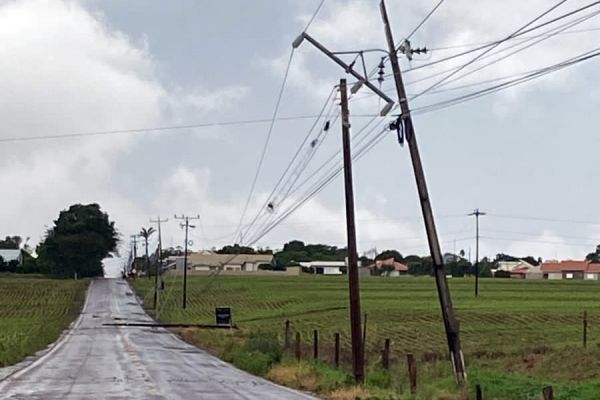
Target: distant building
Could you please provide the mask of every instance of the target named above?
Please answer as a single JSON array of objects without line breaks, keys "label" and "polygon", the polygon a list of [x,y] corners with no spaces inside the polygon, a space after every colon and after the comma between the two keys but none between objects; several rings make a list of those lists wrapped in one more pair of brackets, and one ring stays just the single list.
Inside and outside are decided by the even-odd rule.
[{"label": "distant building", "polygon": [[535,266],[523,260],[517,260],[515,261],[498,261],[496,264],[496,271],[502,271],[511,272],[518,269],[520,270],[525,268],[528,269],[532,268]]},{"label": "distant building", "polygon": [[342,269],[346,268],[346,261],[311,261],[309,262],[298,262],[304,271],[309,272],[316,274],[329,275],[342,275],[343,273]]},{"label": "distant building", "polygon": [[[377,271],[381,271],[383,269],[387,271],[380,275],[384,276],[393,277],[397,277],[404,274],[407,274],[408,270],[408,266],[395,260],[392,256],[391,258],[380,260],[376,260],[372,267],[376,269]],[[387,266],[389,268],[384,268]]]},{"label": "distant building", "polygon": [[[254,272],[258,271],[260,265],[266,264],[272,266],[276,265],[272,254],[219,254],[207,251],[202,252],[188,254],[187,259],[187,268],[192,271],[207,272],[215,270],[219,270],[237,272]],[[184,256],[178,256],[175,261],[177,270],[182,270],[184,263]]]},{"label": "distant building", "polygon": [[585,279],[592,280],[598,280],[600,273],[600,264],[595,263],[585,260],[566,260],[562,261],[554,260],[549,260],[542,263],[541,270],[544,279],[554,280],[567,279],[572,279],[581,280]]},{"label": "distant building", "polygon": [[4,263],[9,263],[13,261],[15,261],[20,265],[22,265],[22,250],[18,249],[0,249],[0,256],[2,259]]}]

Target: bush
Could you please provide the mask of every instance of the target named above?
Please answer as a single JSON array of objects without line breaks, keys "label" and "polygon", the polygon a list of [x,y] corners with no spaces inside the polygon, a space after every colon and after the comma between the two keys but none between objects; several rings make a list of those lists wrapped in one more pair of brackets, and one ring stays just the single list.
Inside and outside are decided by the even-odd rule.
[{"label": "bush", "polygon": [[269,355],[258,351],[247,352],[240,351],[231,353],[232,363],[237,367],[254,375],[261,376],[265,376],[269,370],[272,364],[272,361]]},{"label": "bush", "polygon": [[282,356],[282,349],[277,336],[273,333],[267,333],[257,332],[251,334],[248,340],[245,344],[243,350],[247,352],[260,352],[270,357],[271,363],[280,361]]}]

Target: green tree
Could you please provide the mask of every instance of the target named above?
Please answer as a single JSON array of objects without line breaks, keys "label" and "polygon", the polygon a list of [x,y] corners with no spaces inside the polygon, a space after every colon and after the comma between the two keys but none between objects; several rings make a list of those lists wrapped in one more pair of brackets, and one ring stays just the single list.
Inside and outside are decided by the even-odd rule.
[{"label": "green tree", "polygon": [[118,241],[118,235],[114,226],[114,222],[109,220],[109,216],[101,210],[99,204],[90,204],[86,205],[76,204],[60,212],[58,219],[54,221],[54,227],[48,230],[45,239],[40,245],[38,251],[39,256],[38,264],[45,273],[58,277],[68,278],[76,276],[81,277],[88,277],[103,276],[102,260],[115,251]]},{"label": "green tree", "polygon": [[22,238],[19,236],[6,236],[4,240],[0,240],[0,249],[19,249],[22,242]]},{"label": "green tree", "polygon": [[147,275],[149,276],[150,274],[149,256],[148,253],[149,249],[148,248],[149,244],[148,243],[149,238],[155,231],[156,230],[152,227],[146,228],[142,227],[140,231],[139,236],[143,238],[144,239],[145,249],[145,263],[144,267]]},{"label": "green tree", "polygon": [[383,260],[387,259],[392,258],[397,262],[399,262],[403,263],[404,259],[400,253],[396,250],[386,250],[378,254],[375,258],[375,260]]}]

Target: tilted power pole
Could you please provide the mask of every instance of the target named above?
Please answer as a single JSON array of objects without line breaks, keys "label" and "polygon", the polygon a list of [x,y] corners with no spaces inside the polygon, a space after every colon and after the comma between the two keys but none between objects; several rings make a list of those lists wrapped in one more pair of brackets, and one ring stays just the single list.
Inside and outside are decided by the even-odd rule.
[{"label": "tilted power pole", "polygon": [[183,265],[184,270],[183,289],[182,308],[186,310],[187,302],[187,264],[188,242],[188,232],[189,228],[195,228],[195,226],[189,224],[189,220],[199,219],[200,218],[199,214],[197,217],[191,217],[183,215],[179,218],[176,214],[174,217],[175,219],[184,220],[185,222],[180,224],[181,228],[185,228],[185,234],[184,257],[184,267]]},{"label": "tilted power pole", "polygon": [[475,296],[477,297],[479,294],[479,277],[480,273],[479,264],[479,215],[486,215],[486,213],[481,211],[477,208],[471,213],[467,215],[471,216],[475,216],[476,222],[476,249],[475,272]]},{"label": "tilted power pole", "polygon": [[409,149],[412,164],[415,177],[431,255],[433,263],[434,272],[443,319],[451,358],[456,379],[460,383],[466,382],[466,373],[459,335],[459,325],[454,313],[449,289],[444,269],[443,259],[425,178],[407,97],[398,61],[397,52],[390,25],[384,0],[380,1],[380,10],[384,26],[390,61],[392,68],[399,102],[401,110],[401,119]]},{"label": "tilted power pole", "polygon": [[350,126],[347,91],[347,84],[345,79],[341,79],[339,87],[341,98],[342,122],[342,134],[344,169],[345,197],[347,232],[347,245],[349,292],[351,332],[353,371],[356,383],[360,384],[364,383],[364,345],[362,337],[360,294],[358,268],[356,234],[352,171],[352,160],[350,138]]},{"label": "tilted power pole", "polygon": [[155,273],[154,291],[153,298],[153,308],[156,312],[158,301],[158,276],[161,271],[162,267],[162,247],[161,224],[163,222],[168,222],[168,219],[162,219],[158,216],[157,220],[150,219],[150,223],[156,223],[158,227],[158,259],[156,264]]}]

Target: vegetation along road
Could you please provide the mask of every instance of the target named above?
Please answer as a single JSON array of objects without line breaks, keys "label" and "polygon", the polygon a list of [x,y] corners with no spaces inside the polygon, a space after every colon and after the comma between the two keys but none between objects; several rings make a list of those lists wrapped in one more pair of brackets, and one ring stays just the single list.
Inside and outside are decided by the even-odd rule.
[{"label": "vegetation along road", "polygon": [[205,352],[183,342],[163,328],[114,326],[115,323],[152,323],[151,319],[143,311],[125,281],[113,279],[98,279],[91,282],[83,312],[71,331],[48,353],[29,366],[0,381],[0,399],[38,399],[42,400],[75,399],[236,399],[310,399],[308,395],[279,386],[236,369]]},{"label": "vegetation along road", "polygon": [[[468,370],[470,387],[462,390],[454,386],[450,364],[446,359],[446,345],[433,278],[391,278],[369,277],[361,279],[363,311],[368,314],[367,339],[368,384],[365,390],[372,395],[399,396],[386,398],[410,398],[406,369],[406,352],[414,353],[418,363],[417,399],[463,399],[468,392],[473,398],[474,384],[481,384],[487,399],[538,399],[545,384],[552,384],[556,399],[597,399],[600,392],[600,308],[598,283],[586,281],[532,281],[504,279],[485,279],[481,281],[480,298],[473,297],[473,279],[457,278],[450,280],[453,299],[461,326],[461,334]],[[192,276],[188,281],[188,310],[181,310],[181,276],[167,275],[158,317],[163,321],[174,323],[213,323],[215,306],[231,306],[234,320],[238,327],[235,333],[188,328],[179,331],[187,340],[207,347],[240,367],[288,385],[317,391],[327,397],[336,398],[349,389],[350,355],[347,282],[345,277],[303,276],[297,277],[246,276]],[[290,319],[292,348],[275,357],[258,358],[257,353],[273,354],[273,347],[282,345],[285,319]],[[332,368],[334,332],[340,332],[342,340],[342,369]],[[135,288],[148,306],[152,304],[151,280],[137,279]],[[379,368],[385,338],[391,339],[391,371]],[[303,362],[298,364],[294,358],[295,332],[300,332],[303,343]],[[319,363],[307,362],[313,358],[311,343],[314,329],[319,332]],[[584,309],[588,314],[587,349],[582,344]]]}]

